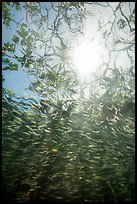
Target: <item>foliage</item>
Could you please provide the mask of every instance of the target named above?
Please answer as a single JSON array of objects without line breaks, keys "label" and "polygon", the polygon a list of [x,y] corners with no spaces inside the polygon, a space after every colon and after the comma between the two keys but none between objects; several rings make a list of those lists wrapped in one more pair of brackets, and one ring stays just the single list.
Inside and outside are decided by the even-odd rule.
[{"label": "foliage", "polygon": [[[135,201],[134,160],[135,113],[134,92],[134,32],[135,34],[134,6],[133,2],[31,2],[3,2],[3,24],[12,28],[13,23],[18,27],[12,37],[12,42],[5,42],[2,49],[3,61],[3,74],[5,71],[16,71],[22,69],[29,75],[35,76],[35,81],[31,81],[29,88],[32,92],[36,92],[41,96],[41,100],[29,97],[17,97],[12,90],[7,90],[4,86],[4,80],[8,80],[3,75],[2,112],[3,121],[2,146],[2,166],[3,188],[3,198],[5,202],[20,202],[61,201],[105,202],[131,201]],[[84,34],[84,19],[89,15],[93,15],[88,10],[89,5],[94,8],[110,9],[112,13],[112,19],[105,22],[98,17],[98,29],[102,36],[106,48],[109,52],[109,57],[108,62],[99,67],[100,72],[94,75],[94,80],[89,80],[82,82],[80,78],[74,69],[71,59],[72,46],[76,39]],[[120,54],[126,53],[130,66],[123,65],[123,67],[119,66],[118,61]],[[25,12],[26,19],[17,21],[11,13],[16,11]],[[86,98],[85,89],[89,90],[90,96]],[[130,13],[124,13],[127,7]],[[122,35],[125,32],[128,36]]]}]

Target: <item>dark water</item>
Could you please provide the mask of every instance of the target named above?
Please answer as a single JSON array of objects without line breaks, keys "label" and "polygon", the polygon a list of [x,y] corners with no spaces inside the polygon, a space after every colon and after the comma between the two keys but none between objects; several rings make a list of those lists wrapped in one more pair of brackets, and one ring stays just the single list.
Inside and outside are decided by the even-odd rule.
[{"label": "dark water", "polygon": [[135,168],[134,170],[135,162],[134,148],[135,144],[134,139],[135,135],[134,130],[134,119],[131,114],[125,116],[121,114],[114,115],[106,118],[99,108],[94,110],[93,116],[87,109],[78,111],[75,107],[69,115],[62,115],[58,112],[49,114],[36,112],[21,112],[5,103],[4,101],[3,106],[3,128],[2,151],[2,194],[4,202],[28,202],[32,203],[37,202],[111,202],[135,201]]}]

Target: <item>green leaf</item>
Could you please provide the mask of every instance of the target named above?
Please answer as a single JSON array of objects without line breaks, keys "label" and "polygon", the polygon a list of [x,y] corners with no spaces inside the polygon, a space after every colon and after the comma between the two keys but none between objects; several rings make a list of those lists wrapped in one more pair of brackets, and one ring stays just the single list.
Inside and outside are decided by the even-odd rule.
[{"label": "green leaf", "polygon": [[10,64],[10,60],[7,58],[2,61],[6,64]]},{"label": "green leaf", "polygon": [[22,32],[24,37],[26,37],[28,35],[28,31],[26,31],[22,26],[21,31]]},{"label": "green leaf", "polygon": [[116,23],[119,25],[119,29],[123,29],[127,24],[126,24],[125,20],[121,19]]},{"label": "green leaf", "polygon": [[9,70],[10,69],[9,66],[7,66],[2,69],[3,70]]},{"label": "green leaf", "polygon": [[21,45],[24,46],[25,45],[26,47],[27,44],[25,40],[26,39],[22,39],[21,41]]},{"label": "green leaf", "polygon": [[23,27],[27,27],[27,24],[23,23],[22,24]]},{"label": "green leaf", "polygon": [[13,35],[13,39],[12,37],[13,42],[18,43],[19,41],[19,37],[18,37],[15,35]]},{"label": "green leaf", "polygon": [[8,64],[10,65],[5,67],[1,70],[5,70],[16,71],[18,70],[18,64],[11,62]]},{"label": "green leaf", "polygon": [[29,68],[30,67],[30,63],[26,62],[28,63],[25,63],[25,67]]},{"label": "green leaf", "polygon": [[11,44],[9,48],[8,49],[9,51],[14,52],[15,52],[15,48],[14,44]]},{"label": "green leaf", "polygon": [[6,81],[5,80],[5,79],[2,74],[2,82]]},{"label": "green leaf", "polygon": [[18,69],[18,64],[14,63],[11,63],[11,69],[9,70],[13,70],[17,71]]},{"label": "green leaf", "polygon": [[9,95],[12,97],[16,96],[15,95],[14,91],[10,89],[11,90],[8,90]]},{"label": "green leaf", "polygon": [[11,2],[13,3],[12,6],[13,8],[14,6],[17,10],[21,10],[20,2]]},{"label": "green leaf", "polygon": [[4,44],[5,48],[2,49],[4,50],[7,51],[5,50],[13,52],[15,51],[15,44],[7,42],[5,43]]},{"label": "green leaf", "polygon": [[28,31],[25,30],[24,27],[21,27],[21,30],[17,30],[18,35],[22,37],[23,38],[24,38],[28,35]]},{"label": "green leaf", "polygon": [[63,50],[66,50],[67,49],[67,45],[64,44],[62,40],[60,43],[60,44]]}]

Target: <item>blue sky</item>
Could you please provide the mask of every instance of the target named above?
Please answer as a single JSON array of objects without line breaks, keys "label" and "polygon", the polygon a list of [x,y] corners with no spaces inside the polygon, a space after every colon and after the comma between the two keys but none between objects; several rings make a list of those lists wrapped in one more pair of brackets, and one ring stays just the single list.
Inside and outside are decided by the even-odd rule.
[{"label": "blue sky", "polygon": [[[4,83],[4,87],[9,89],[13,91],[14,91],[17,96],[22,96],[25,94],[23,93],[32,94],[32,92],[28,90],[25,90],[28,86],[30,83],[30,82],[27,75],[24,71],[19,68],[19,71],[12,71],[6,70],[8,71],[3,71],[2,73],[5,79]],[[13,34],[15,34],[16,24],[13,22],[11,22],[11,29],[6,27],[5,25],[2,25],[2,44],[3,46],[4,42],[13,42],[12,39]],[[20,15],[18,13],[22,11],[17,11],[13,10],[15,11],[13,12],[16,17],[17,22],[18,20]],[[23,14],[22,12],[21,15]]]}]

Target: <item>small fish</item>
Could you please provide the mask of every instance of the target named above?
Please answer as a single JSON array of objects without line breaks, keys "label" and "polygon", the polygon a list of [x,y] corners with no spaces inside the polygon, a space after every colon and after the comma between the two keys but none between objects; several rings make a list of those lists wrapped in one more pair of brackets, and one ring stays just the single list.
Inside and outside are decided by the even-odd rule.
[{"label": "small fish", "polygon": [[92,129],[92,132],[97,134],[101,132],[99,130],[97,131],[93,131]]},{"label": "small fish", "polygon": [[52,141],[52,142],[57,144],[57,142],[53,140]]},{"label": "small fish", "polygon": [[44,151],[39,154],[46,154],[47,152],[47,150]]},{"label": "small fish", "polygon": [[94,159],[100,159],[100,156],[94,156]]},{"label": "small fish", "polygon": [[118,151],[118,153],[121,157],[122,156],[124,155],[122,153]]},{"label": "small fish", "polygon": [[42,134],[38,133],[37,133],[33,131],[32,134],[35,136],[40,136]]},{"label": "small fish", "polygon": [[51,131],[47,129],[42,131],[46,132],[44,133],[50,133]]},{"label": "small fish", "polygon": [[29,130],[33,132],[33,130],[29,125],[25,125]]},{"label": "small fish", "polygon": [[128,146],[126,148],[130,150],[132,150],[132,148]]},{"label": "small fish", "polygon": [[60,196],[56,196],[56,198],[60,200],[64,198]]},{"label": "small fish", "polygon": [[36,142],[32,144],[37,145],[42,144],[40,142]]},{"label": "small fish", "polygon": [[58,152],[58,150],[54,148],[52,149],[51,150],[52,153]]}]

